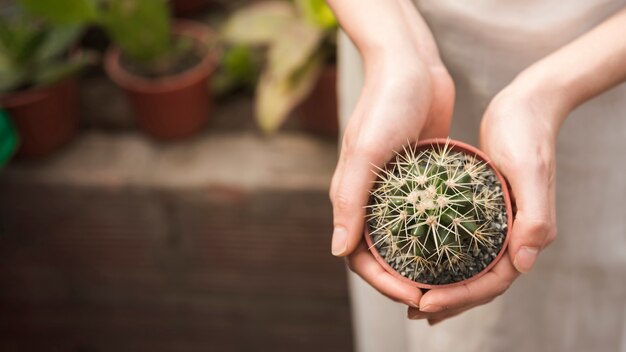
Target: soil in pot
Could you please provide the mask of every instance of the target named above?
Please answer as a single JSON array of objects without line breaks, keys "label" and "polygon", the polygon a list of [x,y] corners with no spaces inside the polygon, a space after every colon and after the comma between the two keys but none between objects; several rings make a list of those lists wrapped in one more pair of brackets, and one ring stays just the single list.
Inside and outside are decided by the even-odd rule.
[{"label": "soil in pot", "polygon": [[167,63],[162,71],[152,69],[148,71],[133,64],[123,56],[118,49],[112,48],[106,53],[105,68],[111,79],[126,91],[139,127],[152,137],[163,140],[168,140],[184,138],[199,132],[208,121],[212,110],[212,97],[209,91],[208,82],[215,68],[216,58],[209,50],[211,40],[216,37],[209,28],[201,24],[190,21],[177,21],[175,25],[175,31],[179,37],[186,38],[193,48],[184,55],[175,57],[175,64]]},{"label": "soil in pot", "polygon": [[407,148],[392,159],[378,174],[378,179],[371,193],[368,207],[366,240],[375,257],[392,274],[419,287],[429,288],[433,286],[452,285],[477,278],[491,268],[503,253],[507,242],[507,234],[511,224],[511,206],[505,181],[487,161],[482,153],[469,151],[464,144],[444,140],[439,142],[427,141]]},{"label": "soil in pot", "polygon": [[21,157],[40,157],[47,156],[71,141],[77,132],[79,113],[79,107],[77,90],[78,85],[74,77],[46,87],[35,88],[0,96],[0,105],[6,109],[20,137],[20,143],[16,156]]}]

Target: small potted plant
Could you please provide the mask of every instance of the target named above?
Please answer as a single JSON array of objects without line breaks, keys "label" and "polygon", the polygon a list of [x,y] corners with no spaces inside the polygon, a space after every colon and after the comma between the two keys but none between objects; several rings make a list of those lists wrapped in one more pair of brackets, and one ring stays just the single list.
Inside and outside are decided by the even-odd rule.
[{"label": "small potted plant", "polygon": [[171,25],[166,0],[106,0],[107,5],[100,15],[100,21],[114,44],[106,53],[105,68],[110,78],[125,90],[130,100],[140,127],[151,136],[160,139],[179,139],[195,134],[208,122],[212,108],[212,100],[208,90],[208,83],[216,65],[216,53],[213,49],[214,34],[206,25],[190,21],[176,21]]},{"label": "small potted plant", "polygon": [[336,71],[335,62],[337,21],[323,0],[296,0],[294,4],[282,1],[268,1],[255,3],[238,10],[227,20],[221,31],[222,38],[226,44],[234,47],[247,46],[255,48],[261,47],[266,49],[266,60],[256,87],[255,106],[255,115],[258,126],[264,133],[271,133],[277,130],[293,110],[299,107],[303,124],[313,130],[335,136],[337,132]]},{"label": "small potted plant", "polygon": [[82,26],[73,25],[55,24],[25,12],[21,6],[15,5],[1,8],[0,19],[0,106],[6,110],[17,130],[21,141],[17,154],[26,157],[39,157],[47,155],[69,142],[76,134],[79,116],[76,72],[92,61],[92,55],[76,50],[70,50],[82,33]]},{"label": "small potted plant", "polygon": [[483,275],[498,261],[505,251],[513,218],[513,211],[506,182],[484,154],[472,146],[448,139],[430,139],[405,147],[401,153],[397,153],[377,174],[377,181],[372,189],[367,209],[365,239],[373,255],[386,270],[399,279],[418,287],[427,289],[466,283]]}]

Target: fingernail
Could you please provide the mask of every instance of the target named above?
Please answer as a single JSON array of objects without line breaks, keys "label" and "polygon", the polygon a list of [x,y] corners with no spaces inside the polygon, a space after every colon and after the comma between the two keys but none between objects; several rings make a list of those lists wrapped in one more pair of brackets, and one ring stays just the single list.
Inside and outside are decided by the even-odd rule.
[{"label": "fingernail", "polygon": [[524,246],[519,249],[515,257],[513,264],[518,271],[522,273],[526,273],[531,270],[537,257],[538,253],[538,248],[534,247],[530,247]]},{"label": "fingernail", "polygon": [[332,247],[331,251],[334,256],[340,256],[344,254],[347,248],[347,232],[345,228],[341,227],[336,227],[333,232],[332,239]]},{"label": "fingernail", "polygon": [[412,307],[415,308],[419,309],[419,305],[416,302],[412,301],[407,301],[407,304]]},{"label": "fingernail", "polygon": [[441,322],[442,321],[443,321],[442,319],[438,319],[434,320],[430,319],[429,318],[428,323],[431,326],[433,326]]},{"label": "fingernail", "polygon": [[408,313],[408,319],[414,320],[419,319],[423,319],[427,316],[426,315],[416,310],[410,310]]},{"label": "fingernail", "polygon": [[444,308],[441,306],[433,304],[428,304],[421,307],[420,306],[420,311],[430,313],[434,313],[442,311]]}]

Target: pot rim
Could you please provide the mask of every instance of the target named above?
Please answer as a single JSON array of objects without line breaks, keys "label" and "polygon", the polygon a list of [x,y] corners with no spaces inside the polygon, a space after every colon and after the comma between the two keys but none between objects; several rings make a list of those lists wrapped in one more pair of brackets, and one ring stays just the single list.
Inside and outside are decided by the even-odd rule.
[{"label": "pot rim", "polygon": [[448,144],[452,150],[460,151],[477,157],[490,166],[502,186],[503,194],[507,216],[507,229],[504,241],[498,254],[482,271],[471,277],[460,281],[447,284],[437,285],[423,283],[412,280],[400,274],[387,263],[378,252],[371,238],[367,221],[364,225],[364,236],[368,249],[377,261],[386,271],[399,280],[412,286],[424,289],[434,289],[451,287],[463,285],[478,279],[491,270],[501,259],[506,252],[512,227],[514,215],[511,195],[508,187],[508,183],[504,177],[494,165],[490,158],[483,152],[477,148],[466,143],[448,138],[431,138],[418,141],[417,143],[411,143],[411,145],[418,149],[425,149],[429,146]]},{"label": "pot rim", "polygon": [[32,103],[46,98],[50,93],[52,91],[58,87],[78,81],[76,75],[71,75],[53,83],[34,87],[18,91],[6,93],[0,93],[0,107],[5,108],[14,108]]},{"label": "pot rim", "polygon": [[104,68],[110,79],[120,86],[128,90],[145,93],[157,93],[175,90],[194,84],[212,74],[216,68],[219,55],[219,51],[210,48],[210,38],[217,38],[217,33],[208,26],[196,21],[188,20],[175,20],[173,24],[173,33],[188,36],[206,45],[209,50],[198,64],[178,74],[152,79],[131,73],[120,64],[121,51],[118,47],[112,46],[107,49],[104,60]]}]

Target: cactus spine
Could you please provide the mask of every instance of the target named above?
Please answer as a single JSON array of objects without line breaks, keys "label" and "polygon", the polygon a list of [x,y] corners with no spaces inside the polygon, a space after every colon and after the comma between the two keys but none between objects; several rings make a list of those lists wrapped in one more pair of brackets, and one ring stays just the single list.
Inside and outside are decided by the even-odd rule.
[{"label": "cactus spine", "polygon": [[429,284],[443,284],[460,281],[481,271],[496,257],[506,232],[506,213],[502,189],[490,166],[476,156],[453,150],[448,141],[444,144],[433,144],[432,148],[420,150],[414,147],[405,147],[403,153],[397,153],[393,160],[377,172],[378,179],[372,190],[367,211],[367,223],[373,245],[389,265],[402,275],[412,280]]}]

